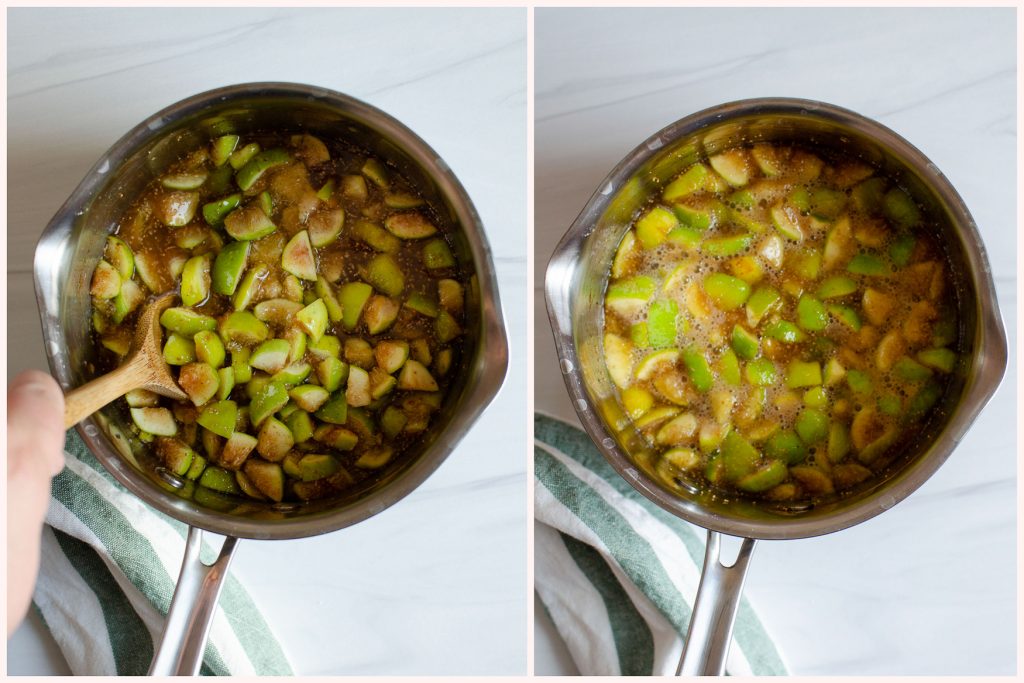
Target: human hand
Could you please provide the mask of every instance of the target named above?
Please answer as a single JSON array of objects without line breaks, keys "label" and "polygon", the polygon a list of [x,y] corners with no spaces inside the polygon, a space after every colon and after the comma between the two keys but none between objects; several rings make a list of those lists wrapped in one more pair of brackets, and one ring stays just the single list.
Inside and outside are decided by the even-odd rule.
[{"label": "human hand", "polygon": [[53,476],[60,472],[64,465],[63,448],[65,434],[63,421],[64,397],[56,381],[45,373],[33,370],[19,374],[9,386],[7,398],[7,489],[8,493],[7,516],[8,552],[7,567],[7,620],[8,638],[26,615],[33,591],[39,564],[42,527],[50,497],[50,483]]}]

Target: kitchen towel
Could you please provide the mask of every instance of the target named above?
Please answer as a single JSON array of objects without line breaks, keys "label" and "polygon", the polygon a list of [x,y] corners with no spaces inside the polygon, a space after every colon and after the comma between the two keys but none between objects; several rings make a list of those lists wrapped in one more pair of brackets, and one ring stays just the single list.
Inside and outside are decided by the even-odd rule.
[{"label": "kitchen towel", "polygon": [[[536,414],[534,423],[535,453],[535,589],[582,675],[675,675],[703,563],[705,531],[675,517],[638,493],[608,464],[583,429],[552,417]],[[741,600],[726,668],[729,675],[787,675],[787,669],[778,650],[748,600]]]},{"label": "kitchen towel", "polygon": [[[183,556],[187,526],[156,511],[122,487],[87,449],[77,432],[66,433],[64,470],[54,479],[43,539],[41,567],[34,597],[34,603],[75,675],[146,675],[161,634]],[[207,675],[292,675],[292,669],[275,636],[240,582],[229,573],[218,603],[200,673]],[[209,564],[217,554],[204,543],[202,558]]]}]

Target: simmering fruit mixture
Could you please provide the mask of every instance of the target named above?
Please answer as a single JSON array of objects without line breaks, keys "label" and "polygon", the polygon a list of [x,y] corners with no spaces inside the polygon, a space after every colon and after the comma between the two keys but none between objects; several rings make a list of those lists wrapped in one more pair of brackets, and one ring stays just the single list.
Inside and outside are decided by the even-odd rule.
[{"label": "simmering fruit mixture", "polygon": [[115,365],[128,355],[136,319],[148,296],[176,291],[181,301],[161,314],[165,357],[189,401],[179,402],[139,389],[124,396],[138,439],[150,444],[178,494],[225,510],[247,498],[267,501],[310,500],[337,494],[401,458],[431,421],[459,364],[466,291],[472,270],[457,261],[428,204],[393,168],[352,148],[327,145],[315,136],[270,134],[247,137],[225,134],[180,160],[139,195],[110,237],[91,281],[94,332]]},{"label": "simmering fruit mixture", "polygon": [[758,144],[729,150],[686,168],[637,217],[618,247],[605,297],[604,354],[609,375],[618,388],[621,405],[651,450],[644,464],[668,485],[778,501],[806,502],[830,498],[872,478],[903,452],[902,447],[926,426],[960,361],[956,297],[947,260],[922,209],[902,189],[859,160],[827,157],[797,147]]}]

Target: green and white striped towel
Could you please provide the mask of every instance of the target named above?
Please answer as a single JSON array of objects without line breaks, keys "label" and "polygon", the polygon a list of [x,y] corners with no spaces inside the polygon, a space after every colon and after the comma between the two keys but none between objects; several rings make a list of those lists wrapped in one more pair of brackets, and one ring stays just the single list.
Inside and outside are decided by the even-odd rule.
[{"label": "green and white striped towel", "polygon": [[[65,444],[65,468],[54,480],[42,547],[41,568],[33,600],[75,675],[145,675],[161,635],[183,556],[187,526],[152,509],[121,486],[90,453],[76,432],[68,431]],[[220,596],[201,670],[204,675],[292,675],[292,669],[277,640],[242,585],[230,574]],[[211,562],[217,555],[204,542],[203,561]]]},{"label": "green and white striped towel", "polygon": [[[668,513],[635,491],[605,460],[586,433],[578,427],[541,414],[535,415],[535,589],[582,675],[675,675],[703,563],[705,532]],[[784,675],[788,672],[776,647],[746,598],[741,601],[726,669],[730,675]]]}]

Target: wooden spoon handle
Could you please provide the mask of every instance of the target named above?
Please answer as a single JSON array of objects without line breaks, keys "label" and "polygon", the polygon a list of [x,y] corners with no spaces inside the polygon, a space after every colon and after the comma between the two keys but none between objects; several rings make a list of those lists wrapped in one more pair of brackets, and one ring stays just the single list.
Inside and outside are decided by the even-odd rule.
[{"label": "wooden spoon handle", "polygon": [[65,407],[64,416],[65,428],[69,428],[130,390],[144,386],[147,382],[148,375],[145,367],[139,363],[128,363],[107,374],[69,392],[65,396]]}]

